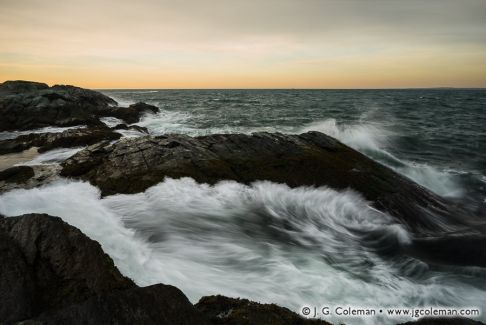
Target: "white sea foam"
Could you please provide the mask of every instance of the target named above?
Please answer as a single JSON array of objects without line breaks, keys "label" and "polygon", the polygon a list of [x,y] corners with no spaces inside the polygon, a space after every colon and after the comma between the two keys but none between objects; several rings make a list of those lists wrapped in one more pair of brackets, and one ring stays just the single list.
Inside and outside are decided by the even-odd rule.
[{"label": "white sea foam", "polygon": [[353,148],[366,154],[372,158],[390,167],[399,173],[413,180],[419,184],[440,195],[448,197],[459,197],[463,195],[464,191],[460,184],[455,179],[455,173],[448,172],[447,170],[440,170],[432,166],[425,164],[421,164],[399,159],[388,151],[388,147],[393,146],[393,138],[395,134],[380,124],[370,122],[354,124],[340,124],[334,119],[327,119],[319,122],[311,123],[298,131],[304,132],[311,131],[318,131],[331,136],[337,139]]},{"label": "white sea foam", "polygon": [[392,133],[379,125],[380,124],[364,123],[345,125],[340,124],[333,118],[312,123],[299,130],[300,132],[317,131],[327,134],[356,149],[361,149],[378,151],[387,146],[390,140]]},{"label": "white sea foam", "polygon": [[116,101],[117,103],[118,104],[114,106],[125,107],[127,107],[131,105],[136,103],[137,102],[131,99],[122,98],[121,96],[116,96],[112,94],[106,94],[110,97]]},{"label": "white sea foam", "polygon": [[103,117],[98,119],[109,127],[114,127],[118,125],[119,124],[124,124],[126,123],[122,120],[118,118],[114,117]]},{"label": "white sea foam", "polygon": [[135,124],[140,126],[145,127],[152,133],[158,135],[170,133],[180,133],[184,134],[195,135],[194,130],[187,122],[192,116],[188,113],[176,111],[172,111],[161,109],[158,113],[154,114],[145,114],[142,118],[140,122]]},{"label": "white sea foam", "polygon": [[461,186],[455,179],[456,173],[445,171],[439,171],[438,169],[426,164],[417,164],[405,162],[405,166],[397,168],[398,172],[408,177],[423,186],[442,196],[454,198],[461,197],[464,195],[464,190]]},{"label": "white sea foam", "polygon": [[[99,242],[122,272],[142,286],[162,282],[177,286],[195,303],[202,295],[221,294],[280,304],[296,311],[303,305],[406,306],[486,306],[485,285],[478,281],[462,280],[460,275],[433,272],[417,261],[406,259],[401,260],[384,258],[378,252],[382,247],[406,244],[410,238],[408,232],[388,216],[373,209],[356,193],[349,191],[337,191],[326,188],[303,188],[291,189],[284,185],[262,182],[247,186],[233,182],[223,182],[213,186],[196,183],[193,179],[185,178],[177,180],[169,179],[139,194],[111,196],[101,199],[99,190],[87,183],[64,180],[44,187],[27,190],[16,190],[0,195],[0,213],[10,216],[33,212],[46,213],[59,216]],[[371,318],[366,320],[348,319],[346,323],[392,324],[397,320]],[[410,268],[410,274],[420,275],[411,278],[405,275]],[[343,319],[329,318],[336,323]]]},{"label": "white sea foam", "polygon": [[83,149],[85,147],[77,147],[75,148],[61,148],[50,150],[40,154],[30,161],[23,162],[16,165],[41,165],[59,163],[67,159]]}]

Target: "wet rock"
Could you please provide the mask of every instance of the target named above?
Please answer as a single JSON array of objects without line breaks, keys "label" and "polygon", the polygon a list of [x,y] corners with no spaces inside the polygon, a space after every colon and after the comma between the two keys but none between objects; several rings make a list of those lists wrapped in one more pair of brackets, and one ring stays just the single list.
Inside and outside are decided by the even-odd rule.
[{"label": "wet rock", "polygon": [[419,258],[432,264],[437,263],[446,263],[451,265],[466,266],[473,265],[475,266],[486,267],[486,235],[471,235],[467,236],[455,234],[445,236],[422,238],[418,238],[414,240],[414,245],[410,249],[410,254]]},{"label": "wet rock", "polygon": [[149,134],[148,128],[140,126],[136,125],[131,125],[129,126],[125,124],[118,124],[111,129],[114,130],[130,130],[135,131],[141,133]]},{"label": "wet rock", "polygon": [[116,107],[117,102],[107,96],[95,91],[67,85],[56,85],[49,88],[46,84],[24,81],[7,81],[0,85],[0,113],[3,118],[0,121],[0,131],[17,130],[25,130],[50,126],[96,125],[104,125],[99,121],[99,117],[112,116],[124,119],[128,123],[137,122],[144,113],[148,111],[153,112],[158,111],[157,107],[141,103],[135,104],[128,107]]},{"label": "wet rock", "polygon": [[13,167],[9,169],[15,168],[13,171],[8,169],[1,172],[0,173],[7,172],[3,175],[9,175],[7,176],[0,177],[0,193],[16,189],[29,189],[43,185],[59,179],[60,167],[59,165],[54,164],[52,165],[17,166]]},{"label": "wet rock", "polygon": [[278,306],[274,304],[261,304],[244,299],[238,299],[221,296],[208,296],[203,298],[194,306],[200,311],[209,318],[212,324],[219,325],[309,325],[313,324],[318,325],[331,325],[325,321],[314,319],[306,319],[293,312],[286,308]]},{"label": "wet rock", "polygon": [[175,287],[161,284],[141,288],[137,287],[124,290],[118,290],[95,296],[81,303],[69,306],[65,308],[44,314],[22,324],[62,325],[67,324],[75,325],[90,324],[125,324],[129,325],[133,324],[156,325],[162,324],[171,325],[181,325],[210,324],[204,315],[197,311],[181,291]]},{"label": "wet rock", "polygon": [[137,103],[131,105],[128,107],[107,107],[102,109],[97,112],[97,116],[110,116],[115,117],[121,119],[130,124],[138,122],[143,114],[148,113],[155,113],[160,110],[155,106],[143,103]]},{"label": "wet rock", "polygon": [[192,138],[184,135],[171,135],[156,137],[146,137],[123,139],[113,144],[98,144],[79,152],[62,164],[62,175],[82,178],[99,187],[104,195],[119,193],[135,193],[140,192],[160,182],[166,177],[178,178],[183,177],[193,177],[197,182],[213,184],[221,180],[233,180],[247,184],[259,180],[266,180],[279,183],[285,183],[291,187],[304,186],[327,186],[337,189],[353,189],[359,192],[377,208],[394,216],[413,229],[440,231],[441,223],[437,220],[447,220],[448,224],[469,225],[468,215],[431,192],[330,137],[318,132],[310,132],[299,135],[290,135],[263,133],[258,133],[251,135],[235,134],[213,135]]},{"label": "wet rock", "polygon": [[[34,303],[35,283],[33,277],[19,247],[5,233],[0,233],[0,256],[2,263],[0,267],[0,323],[2,324],[17,320],[24,319],[31,316],[34,312]],[[3,217],[0,216],[0,223]]]},{"label": "wet rock", "polygon": [[28,166],[15,166],[2,171],[0,171],[0,184],[1,182],[10,183],[15,183],[17,184],[26,182],[35,175],[33,168]]},{"label": "wet rock", "polygon": [[61,147],[67,148],[84,146],[93,144],[103,140],[117,140],[122,136],[118,133],[105,126],[97,126],[95,127],[73,129],[69,129],[59,133],[33,133],[26,135],[21,135],[14,139],[0,140],[0,154],[4,154],[18,152],[34,147],[38,147],[38,152],[43,152]]},{"label": "wet rock", "polygon": [[88,238],[79,230],[65,223],[59,218],[43,214],[30,214],[17,217],[0,217],[0,257],[2,261],[0,268],[0,323],[11,324],[188,324],[208,324],[205,317],[192,305],[181,291],[174,287],[160,284],[142,288],[138,287],[129,279],[120,274],[110,257],[105,254],[98,243]]},{"label": "wet rock", "polygon": [[[18,217],[8,217],[0,219],[0,233],[4,249],[0,250],[2,264],[0,268],[0,319],[7,322],[26,319],[44,311],[65,306],[83,301],[92,296],[114,290],[131,288],[135,286],[131,280],[121,275],[114,266],[113,262],[102,250],[99,244],[89,239],[77,229],[65,223],[59,218],[41,214],[31,214]],[[8,286],[14,286],[14,290],[8,290]]]}]

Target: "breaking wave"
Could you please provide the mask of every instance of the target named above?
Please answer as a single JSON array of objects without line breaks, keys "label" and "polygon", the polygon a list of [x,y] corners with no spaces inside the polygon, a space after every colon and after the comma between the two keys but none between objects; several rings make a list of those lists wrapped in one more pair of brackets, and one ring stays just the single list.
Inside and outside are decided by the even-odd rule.
[{"label": "breaking wave", "polygon": [[334,137],[344,143],[393,169],[397,172],[411,179],[417,183],[442,196],[449,197],[462,197],[464,190],[454,176],[458,173],[444,170],[440,170],[427,164],[417,163],[399,159],[388,151],[388,147],[393,146],[393,139],[396,134],[379,124],[370,122],[354,124],[340,124],[334,119],[328,119],[318,122],[312,123],[302,128],[299,132],[318,131]]}]

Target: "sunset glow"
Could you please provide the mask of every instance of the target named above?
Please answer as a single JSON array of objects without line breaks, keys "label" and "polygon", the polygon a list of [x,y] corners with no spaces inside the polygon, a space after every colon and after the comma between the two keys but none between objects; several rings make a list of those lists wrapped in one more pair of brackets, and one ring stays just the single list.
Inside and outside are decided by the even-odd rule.
[{"label": "sunset glow", "polygon": [[131,1],[105,1],[3,0],[0,15],[0,82],[12,79],[36,80],[50,83],[68,83],[91,88],[386,88],[409,87],[486,87],[486,2],[481,0],[407,1],[354,0],[346,1],[316,0],[222,1],[160,1],[153,0]]}]

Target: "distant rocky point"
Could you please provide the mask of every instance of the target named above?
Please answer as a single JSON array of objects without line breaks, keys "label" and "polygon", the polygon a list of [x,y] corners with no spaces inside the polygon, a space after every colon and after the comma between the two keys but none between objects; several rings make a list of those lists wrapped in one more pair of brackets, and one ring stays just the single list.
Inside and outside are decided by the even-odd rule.
[{"label": "distant rocky point", "polygon": [[109,116],[120,118],[127,123],[137,123],[144,112],[158,112],[157,107],[143,103],[134,104],[127,107],[118,107],[116,101],[98,92],[73,86],[57,85],[50,87],[42,83],[23,81],[6,81],[0,85],[0,122],[0,131],[19,130],[26,130],[52,126],[95,125],[101,125],[99,118]]}]

